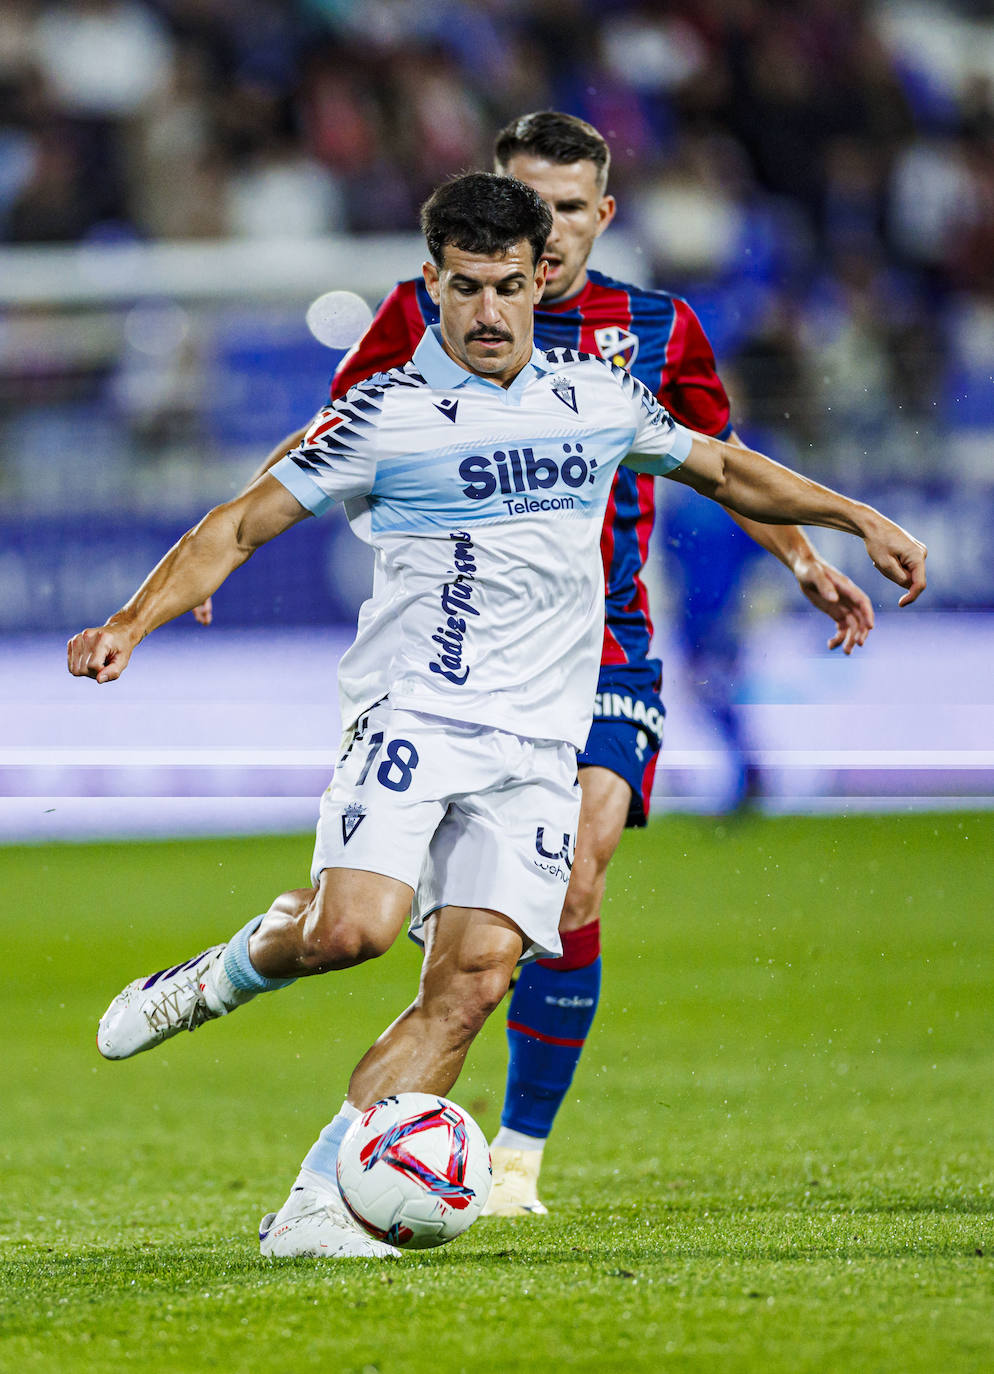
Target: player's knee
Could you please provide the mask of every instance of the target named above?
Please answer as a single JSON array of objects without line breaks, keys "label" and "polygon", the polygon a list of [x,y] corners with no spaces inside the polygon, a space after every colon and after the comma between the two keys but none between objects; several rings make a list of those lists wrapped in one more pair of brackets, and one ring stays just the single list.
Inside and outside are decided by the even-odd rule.
[{"label": "player's knee", "polygon": [[445,1037],[457,1045],[462,1045],[472,1041],[490,1015],[501,1002],[507,991],[510,979],[510,972],[503,968],[492,968],[458,978],[447,987],[443,996],[426,999],[425,1011],[444,1029]]},{"label": "player's knee", "polygon": [[334,912],[312,905],[302,924],[300,959],[306,969],[315,973],[351,967],[382,955],[391,943],[389,933],[383,930],[374,922],[358,919],[348,913]]},{"label": "player's knee", "polygon": [[507,992],[510,981],[510,972],[503,968],[495,968],[477,976],[475,980],[470,1004],[474,1014],[476,1029],[480,1028],[491,1014],[500,1004]]},{"label": "player's knee", "polygon": [[508,971],[502,968],[492,968],[474,975],[460,1003],[460,1017],[464,1031],[470,1038],[476,1035],[493,1011],[499,1006],[507,991],[510,979]]}]

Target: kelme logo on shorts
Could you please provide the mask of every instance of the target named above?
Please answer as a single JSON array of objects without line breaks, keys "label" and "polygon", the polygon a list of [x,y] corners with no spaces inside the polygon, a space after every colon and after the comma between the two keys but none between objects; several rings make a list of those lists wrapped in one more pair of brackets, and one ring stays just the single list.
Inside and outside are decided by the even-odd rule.
[{"label": "kelme logo on shorts", "polygon": [[462,489],[465,496],[472,500],[487,499],[498,491],[506,496],[547,489],[560,485],[576,490],[594,482],[597,460],[584,458],[582,443],[564,443],[562,458],[535,457],[532,448],[498,450],[489,455],[471,455],[464,459],[457,470],[466,484]]}]

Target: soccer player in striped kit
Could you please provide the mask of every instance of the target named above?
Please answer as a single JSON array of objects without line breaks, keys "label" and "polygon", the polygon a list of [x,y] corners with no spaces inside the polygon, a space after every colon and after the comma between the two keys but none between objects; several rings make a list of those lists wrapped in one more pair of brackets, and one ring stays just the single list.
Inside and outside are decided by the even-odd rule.
[{"label": "soccer player in striped kit", "polygon": [[[560,925],[563,955],[526,966],[518,979],[508,1010],[509,1069],[501,1127],[493,1143],[494,1185],[487,1211],[501,1216],[545,1213],[537,1192],[542,1150],[569,1087],[596,1012],[600,988],[600,915],[608,866],[626,826],[645,826],[662,729],[661,662],[649,655],[652,632],[647,593],[641,577],[655,515],[652,478],[622,467],[615,478],[601,537],[606,593],[602,662],[591,732],[580,760],[582,805],[574,863]],[[524,115],[502,130],[495,141],[495,168],[535,188],[551,209],[554,227],[546,245],[547,283],[534,320],[538,348],[570,347],[617,363],[643,382],[678,422],[697,432],[735,441],[728,402],[706,334],[688,303],[677,296],[612,280],[586,265],[595,241],[615,217],[615,200],[606,192],[611,152],[597,129],[572,115],[548,111]],[[830,645],[848,652],[864,642],[873,624],[872,604],[860,588],[819,556],[801,528],[766,525],[732,514],[749,535],[791,569],[809,600],[836,622]],[[438,322],[438,310],[421,277],[400,282],[385,299],[365,334],[343,361],[332,382],[332,398],[340,398],[354,384],[408,360],[428,326]],[[262,472],[300,442],[303,430],[274,449]]]}]

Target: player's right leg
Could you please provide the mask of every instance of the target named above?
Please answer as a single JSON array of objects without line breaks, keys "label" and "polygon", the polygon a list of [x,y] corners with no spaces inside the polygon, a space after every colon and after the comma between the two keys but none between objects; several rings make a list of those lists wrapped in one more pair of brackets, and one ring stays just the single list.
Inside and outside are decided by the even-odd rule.
[{"label": "player's right leg", "polygon": [[218,945],[178,965],[130,983],[115,997],[99,1022],[97,1046],[104,1058],[119,1060],[149,1050],[182,1031],[191,1031],[236,1009],[259,994],[288,987],[296,978],[349,967],[384,953],[394,941],[409,913],[413,887],[390,877],[362,871],[325,870],[316,888],[283,893],[265,915],[255,917],[225,944]]},{"label": "player's right leg", "polygon": [[507,1019],[509,1065],[501,1127],[491,1146],[495,1182],[484,1214],[512,1216],[544,1214],[537,1190],[543,1150],[558,1110],[566,1096],[597,1011],[600,992],[600,919],[607,869],[626,826],[645,826],[662,725],[658,664],[648,663],[624,669],[601,670],[598,707],[584,753],[578,759],[583,799],[574,861],[560,925],[563,953],[559,959],[540,959],[522,971],[510,1002]]},{"label": "player's right leg", "polygon": [[349,967],[382,954],[393,942],[405,922],[428,844],[446,808],[432,792],[433,783],[418,771],[419,753],[410,739],[410,715],[399,728],[388,702],[381,702],[366,715],[350,737],[331,784],[322,800],[312,867],[312,888],[283,893],[264,916],[255,916],[224,945],[218,945],[173,967],[131,983],[115,998],[99,1024],[97,1044],[106,1058],[123,1059],[152,1048],[174,1035],[224,1015],[259,994],[285,987],[297,978]]},{"label": "player's right leg", "polygon": [[582,800],[574,860],[559,928],[563,949],[562,957],[529,963],[520,973],[507,1014],[509,1052],[508,1075],[500,1129],[491,1145],[494,1185],[483,1215],[513,1216],[546,1214],[547,1209],[537,1196],[543,1149],[559,1108],[567,1094],[597,1010],[600,986],[600,914],[608,868],[629,817],[631,790],[623,778],[601,766],[580,769]]}]

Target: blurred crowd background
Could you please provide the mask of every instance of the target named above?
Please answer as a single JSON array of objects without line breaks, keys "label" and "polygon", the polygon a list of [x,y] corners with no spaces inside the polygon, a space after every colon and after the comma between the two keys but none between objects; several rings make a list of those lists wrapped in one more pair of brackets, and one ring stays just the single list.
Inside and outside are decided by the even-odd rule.
[{"label": "blurred crowd background", "polygon": [[[994,496],[990,457],[994,422],[994,15],[983,0],[288,0],[5,0],[0,36],[0,504],[0,627],[74,625],[79,562],[65,520],[83,510],[145,518],[153,548],[161,520],[183,521],[238,485],[272,443],[317,408],[332,361],[302,330],[302,299],[254,301],[249,271],[242,300],[210,301],[210,290],[178,299],[151,287],[104,302],[79,296],[77,249],[131,262],[143,244],[258,244],[258,273],[318,237],[352,235],[360,258],[365,236],[415,232],[418,203],[442,177],[489,163],[493,132],[515,114],[550,106],[590,119],[610,140],[619,217],[609,234],[623,275],[687,295],[705,322],[734,402],[736,425],[756,446],[906,514],[950,563],[934,604],[989,605]],[[21,299],[17,286],[38,257],[63,264],[65,298]],[[350,615],[357,591],[334,583],[313,616]],[[148,552],[138,533],[136,554],[106,563],[127,586]],[[254,590],[237,615],[294,614],[285,603],[275,612]],[[393,277],[411,275],[421,263],[417,247],[396,257]]]}]

